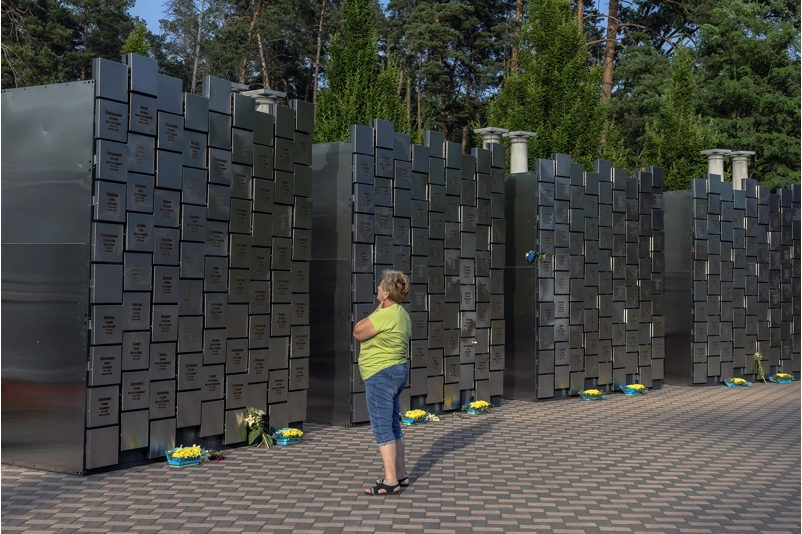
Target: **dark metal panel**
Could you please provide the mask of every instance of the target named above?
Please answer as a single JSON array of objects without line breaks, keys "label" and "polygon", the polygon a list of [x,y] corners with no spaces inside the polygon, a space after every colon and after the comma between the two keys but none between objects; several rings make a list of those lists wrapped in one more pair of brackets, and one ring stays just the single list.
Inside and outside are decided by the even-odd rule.
[{"label": "dark metal panel", "polygon": [[691,348],[692,317],[691,311],[692,261],[691,220],[689,215],[693,213],[691,191],[678,191],[664,194],[666,215],[665,244],[666,248],[665,283],[666,314],[665,321],[665,359],[664,370],[666,384],[693,384],[693,368]]}]

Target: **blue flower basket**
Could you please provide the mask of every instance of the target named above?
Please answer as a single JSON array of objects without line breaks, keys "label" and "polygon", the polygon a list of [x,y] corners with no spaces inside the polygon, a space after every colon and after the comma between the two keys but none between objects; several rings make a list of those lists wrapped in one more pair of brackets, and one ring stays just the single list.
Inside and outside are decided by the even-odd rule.
[{"label": "blue flower basket", "polygon": [[170,455],[178,448],[175,448],[169,451],[165,452],[169,466],[179,467],[183,467],[193,465],[197,465],[200,463],[201,459],[205,453],[205,449],[201,449],[201,456],[194,458],[174,458]]},{"label": "blue flower basket", "polygon": [[633,396],[642,395],[646,393],[644,392],[642,393],[634,389],[623,385],[619,385],[620,390],[626,395],[629,396]]},{"label": "blue flower basket", "polygon": [[470,415],[481,415],[489,413],[489,409],[485,409],[481,410],[482,409],[476,409],[468,408],[467,410],[466,408],[466,413]]},{"label": "blue flower basket", "polygon": [[776,380],[774,376],[770,376],[772,377],[769,377],[769,381],[780,384],[790,384],[794,381],[791,379],[777,379]]},{"label": "blue flower basket", "polygon": [[580,392],[579,394],[582,399],[586,401],[594,401],[603,400],[607,397],[604,394],[600,397],[593,397]]},{"label": "blue flower basket", "polygon": [[271,437],[276,445],[283,446],[287,446],[297,444],[301,442],[301,438],[283,437],[282,432],[285,430],[289,430],[289,428],[284,428],[274,432],[274,433]]},{"label": "blue flower basket", "polygon": [[410,426],[412,425],[421,424],[426,422],[426,418],[425,417],[421,419],[414,419],[406,417],[402,415],[401,416],[401,420],[402,424]]},{"label": "blue flower basket", "polygon": [[733,382],[731,381],[725,380],[722,382],[724,382],[726,386],[731,388],[736,387],[749,387],[753,384],[747,380],[746,384],[740,385]]}]

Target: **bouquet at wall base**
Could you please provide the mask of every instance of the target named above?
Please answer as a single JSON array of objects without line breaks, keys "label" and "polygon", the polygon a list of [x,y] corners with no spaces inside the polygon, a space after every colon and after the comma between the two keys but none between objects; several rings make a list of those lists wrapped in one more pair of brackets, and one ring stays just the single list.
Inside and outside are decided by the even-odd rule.
[{"label": "bouquet at wall base", "polygon": [[731,378],[729,379],[724,379],[723,382],[729,387],[751,387],[752,383],[742,378]]},{"label": "bouquet at wall base", "polygon": [[641,384],[631,384],[629,385],[619,385],[619,387],[625,395],[630,396],[643,395],[647,393],[648,388]]},{"label": "bouquet at wall base", "polygon": [[221,461],[225,459],[223,455],[223,450],[206,450],[203,456],[203,461]]},{"label": "bouquet at wall base", "polygon": [[205,451],[200,446],[194,445],[190,447],[179,446],[165,453],[170,466],[179,467],[190,465],[196,465],[200,463]]},{"label": "bouquet at wall base", "polygon": [[587,389],[589,390],[580,391],[579,395],[583,400],[590,401],[602,400],[606,398],[604,394],[601,390],[595,389]]},{"label": "bouquet at wall base", "polygon": [[792,383],[794,379],[792,374],[785,373],[777,373],[769,378],[769,382],[770,381],[774,383],[784,384],[788,384]]},{"label": "bouquet at wall base", "polygon": [[301,438],[304,434],[301,430],[294,428],[284,428],[275,431],[272,436],[272,438],[277,445],[284,446],[295,444],[300,442]]},{"label": "bouquet at wall base", "polygon": [[263,410],[249,407],[240,432],[243,440],[247,439],[249,445],[253,444],[258,438],[260,442],[256,443],[256,447],[269,448],[273,446],[273,440],[267,431],[266,433],[264,418],[265,413]]},{"label": "bouquet at wall base", "polygon": [[439,417],[424,410],[410,410],[402,414],[401,417],[402,424],[409,425],[419,424],[431,421],[439,421]]},{"label": "bouquet at wall base", "polygon": [[470,415],[476,415],[485,414],[489,412],[492,406],[489,402],[482,400],[478,400],[466,404],[462,406],[462,411],[466,412]]}]

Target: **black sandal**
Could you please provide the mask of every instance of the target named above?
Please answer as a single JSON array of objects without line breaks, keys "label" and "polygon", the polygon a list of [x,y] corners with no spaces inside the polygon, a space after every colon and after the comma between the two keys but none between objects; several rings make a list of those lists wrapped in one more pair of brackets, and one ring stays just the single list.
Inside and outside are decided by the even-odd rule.
[{"label": "black sandal", "polygon": [[[400,483],[392,486],[386,485],[384,479],[375,486],[371,488],[369,492],[366,491],[366,494],[371,495],[379,495],[383,496],[390,495],[396,495],[400,494],[401,490]],[[384,490],[386,493],[380,493],[380,490]]]},{"label": "black sandal", "polygon": [[[406,476],[405,477],[401,477],[397,479],[397,481],[401,487],[409,487],[410,485],[408,478],[410,477]],[[384,479],[377,479],[376,482],[378,484],[382,483]]]}]

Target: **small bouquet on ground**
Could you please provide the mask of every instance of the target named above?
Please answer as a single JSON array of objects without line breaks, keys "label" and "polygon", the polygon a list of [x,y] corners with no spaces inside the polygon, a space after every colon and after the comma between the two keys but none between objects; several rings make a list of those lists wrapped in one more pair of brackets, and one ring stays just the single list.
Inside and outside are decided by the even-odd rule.
[{"label": "small bouquet on ground", "polygon": [[169,465],[178,467],[199,464],[204,453],[203,449],[200,446],[195,445],[188,447],[180,446],[171,450],[166,452],[166,455]]},{"label": "small bouquet on ground", "polygon": [[724,379],[723,382],[729,387],[749,387],[753,384],[742,378],[731,378],[729,379]]},{"label": "small bouquet on ground", "polygon": [[785,373],[777,373],[768,379],[772,382],[782,384],[788,384],[792,383],[794,379],[792,374]]},{"label": "small bouquet on ground", "polygon": [[272,438],[277,445],[284,446],[299,443],[304,434],[301,430],[294,428],[282,428],[284,429],[277,430],[273,433]]},{"label": "small bouquet on ground", "polygon": [[580,391],[579,393],[580,397],[584,400],[591,401],[601,400],[605,399],[605,395],[601,390],[595,389],[587,389],[589,390]]},{"label": "small bouquet on ground", "polygon": [[204,456],[204,461],[220,461],[226,459],[223,455],[223,450],[206,450]]},{"label": "small bouquet on ground", "polygon": [[431,421],[439,421],[439,417],[424,410],[416,409],[418,410],[410,410],[402,414],[401,417],[402,424],[409,425],[419,424]]},{"label": "small bouquet on ground", "polygon": [[646,394],[648,389],[647,387],[641,384],[632,384],[628,385],[619,385],[619,387],[625,395],[629,396],[642,395]]},{"label": "small bouquet on ground", "polygon": [[243,425],[241,428],[241,436],[243,440],[247,439],[249,445],[254,443],[258,439],[260,439],[256,446],[266,448],[273,446],[273,440],[265,428],[264,417],[265,413],[263,410],[250,407],[247,410],[247,415],[243,421]]},{"label": "small bouquet on ground", "polygon": [[482,400],[478,400],[466,404],[462,406],[462,410],[465,411],[470,415],[474,415],[485,414],[489,412],[492,407],[492,405],[486,401]]}]

